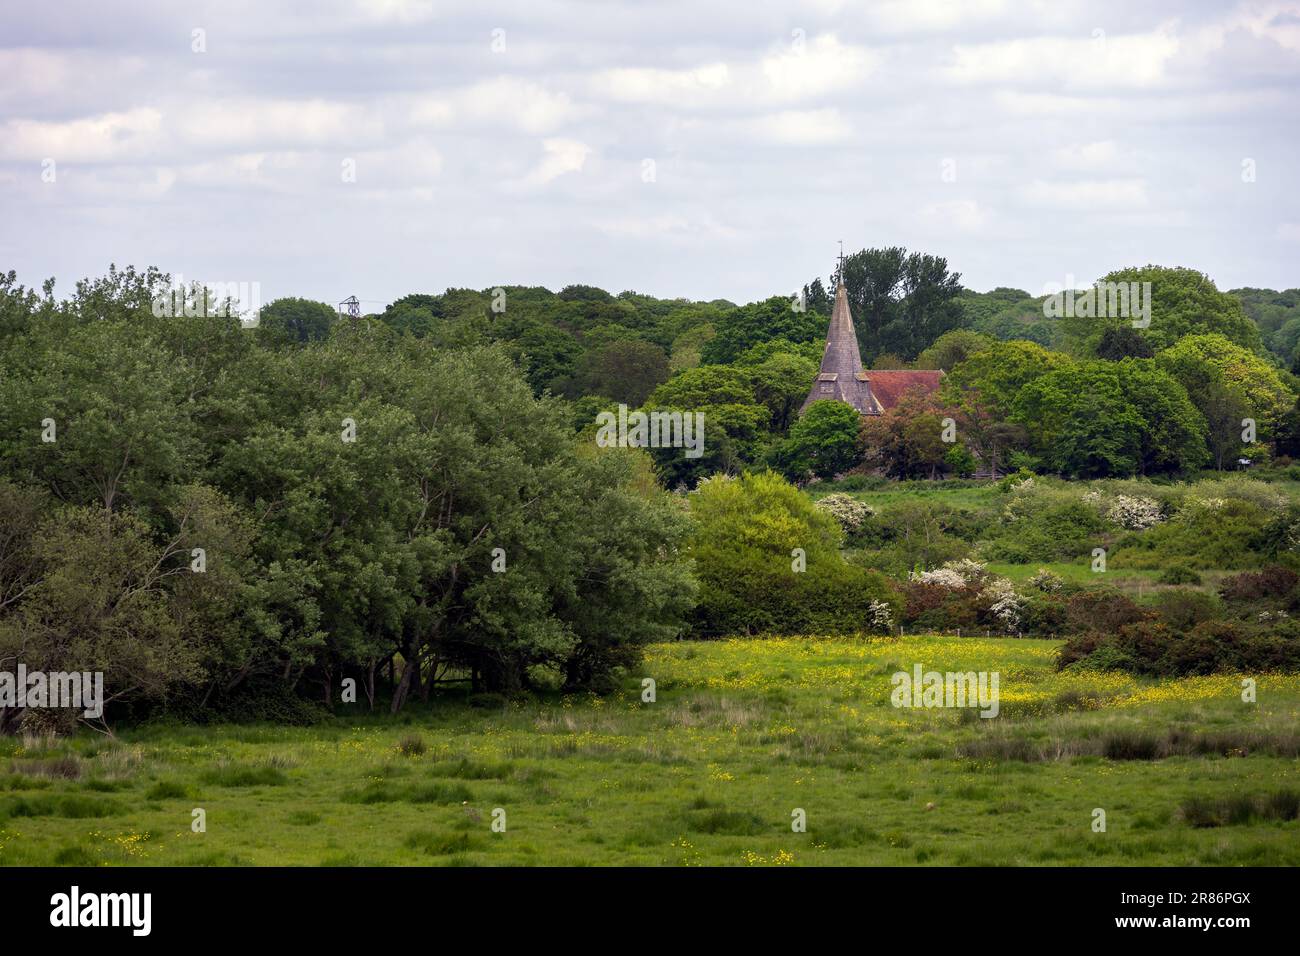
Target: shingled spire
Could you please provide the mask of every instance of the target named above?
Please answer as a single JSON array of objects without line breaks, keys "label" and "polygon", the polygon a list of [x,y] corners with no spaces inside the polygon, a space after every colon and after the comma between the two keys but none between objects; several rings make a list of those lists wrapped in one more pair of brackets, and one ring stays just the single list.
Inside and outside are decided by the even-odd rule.
[{"label": "shingled spire", "polygon": [[823,399],[842,401],[854,407],[860,414],[869,415],[881,414],[883,409],[873,394],[868,376],[862,367],[859,347],[845,287],[841,277],[837,277],[836,296],[825,348],[818,376],[800,411],[801,416],[812,402]]}]

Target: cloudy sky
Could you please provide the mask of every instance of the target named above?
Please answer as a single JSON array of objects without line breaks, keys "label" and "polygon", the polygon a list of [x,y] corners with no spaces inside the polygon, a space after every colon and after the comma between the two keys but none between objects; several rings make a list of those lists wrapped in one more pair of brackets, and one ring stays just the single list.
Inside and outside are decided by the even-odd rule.
[{"label": "cloudy sky", "polygon": [[372,310],[402,294],[461,286],[591,284],[667,296],[746,301],[790,290],[831,268],[836,249],[897,244],[944,256],[972,289],[1090,281],[1114,268],[1151,262],[1201,268],[1222,287],[1300,285],[1300,2],[1032,2],[897,0],[878,2],[616,2],[385,0],[64,1],[44,5],[0,0],[0,265],[31,286],[54,275],[61,291],[114,263],[157,266],[191,280],[260,282],[263,300],[297,294],[333,303],[354,293]]}]

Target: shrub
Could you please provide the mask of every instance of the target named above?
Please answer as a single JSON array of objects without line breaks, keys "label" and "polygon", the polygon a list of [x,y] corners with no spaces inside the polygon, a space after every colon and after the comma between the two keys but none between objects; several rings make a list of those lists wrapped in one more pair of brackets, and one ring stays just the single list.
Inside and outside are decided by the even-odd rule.
[{"label": "shrub", "polygon": [[917,581],[908,582],[904,590],[904,619],[909,626],[918,629],[938,631],[953,631],[959,629],[974,629],[980,623],[982,608],[979,589],[967,587],[952,587],[938,583]]},{"label": "shrub", "polygon": [[1026,599],[1017,594],[1008,580],[989,577],[983,566],[975,562],[958,562],[939,569],[919,575],[907,584],[904,590],[904,611],[906,623],[915,628],[942,631],[983,628],[1009,633],[1021,631]]},{"label": "shrub", "polygon": [[1065,599],[1051,594],[1037,594],[1026,597],[1022,610],[1021,629],[1025,634],[1043,637],[1056,637],[1066,632],[1067,622],[1067,605]]},{"label": "shrub", "polygon": [[1182,509],[1170,520],[1143,531],[1127,535],[1113,550],[1112,557],[1123,556],[1128,566],[1136,568],[1166,568],[1175,563],[1201,569],[1254,567],[1261,563],[1259,547],[1270,518],[1270,513],[1248,500],[1189,498]]},{"label": "shrub", "polygon": [[1108,759],[1115,760],[1155,760],[1163,756],[1161,739],[1154,734],[1136,731],[1123,730],[1109,733],[1102,739],[1102,755]]},{"label": "shrub", "polygon": [[1102,671],[1131,671],[1135,669],[1135,661],[1104,635],[1100,633],[1087,633],[1066,641],[1057,652],[1057,667],[1077,667],[1081,670]]},{"label": "shrub", "polygon": [[1025,488],[1032,487],[1036,476],[1029,468],[1021,466],[1015,473],[1008,475],[999,481],[998,486],[1003,493],[1008,493]]},{"label": "shrub", "polygon": [[1218,600],[1211,594],[1184,588],[1178,588],[1158,593],[1153,600],[1153,604],[1162,621],[1175,631],[1187,630],[1202,622],[1212,620],[1220,616],[1221,608]]},{"label": "shrub", "polygon": [[1110,504],[1106,512],[1107,520],[1127,530],[1143,530],[1153,526],[1162,520],[1161,508],[1158,502],[1150,498],[1119,495]]},{"label": "shrub", "polygon": [[1124,626],[1116,632],[1094,632],[1071,638],[1058,650],[1058,667],[1078,666],[1085,669],[1120,670],[1140,675],[1177,677],[1225,672],[1300,671],[1300,630],[1294,622],[1262,629],[1235,622],[1206,620],[1181,633],[1173,631],[1162,621],[1146,620]]},{"label": "shrub", "polygon": [[1247,572],[1231,576],[1222,582],[1219,593],[1226,601],[1245,602],[1278,597],[1289,594],[1300,580],[1300,576],[1288,569],[1278,566],[1271,566],[1257,572]]},{"label": "shrub", "polygon": [[1082,633],[1092,631],[1112,632],[1122,627],[1145,619],[1148,615],[1131,600],[1120,592],[1107,588],[1098,588],[1078,592],[1068,599],[1066,607],[1066,626],[1069,633]]},{"label": "shrub", "polygon": [[180,781],[167,780],[158,782],[146,792],[145,797],[150,800],[177,799],[184,798],[187,794],[187,789]]},{"label": "shrub", "polygon": [[923,584],[934,584],[944,588],[957,589],[970,587],[978,589],[986,582],[989,576],[986,566],[979,562],[967,558],[946,562],[942,567],[921,572],[914,577]]},{"label": "shrub", "polygon": [[1072,559],[1088,551],[1108,527],[1096,511],[1070,493],[1053,488],[1046,488],[1041,492],[1015,494],[1004,510],[1002,524],[990,541],[989,556],[995,559],[1018,563]]},{"label": "shrub", "polygon": [[1199,585],[1202,581],[1200,574],[1185,564],[1173,564],[1163,572],[1158,579],[1158,583],[1172,585]]},{"label": "shrub", "polygon": [[1058,593],[1063,589],[1064,583],[1060,576],[1046,568],[1039,568],[1029,579],[1027,583],[1033,589],[1046,593]]},{"label": "shrub", "polygon": [[863,502],[847,494],[833,493],[822,498],[816,502],[815,507],[834,518],[846,535],[852,535],[858,532],[866,521],[874,515],[873,509]]},{"label": "shrub", "polygon": [[[862,632],[883,619],[879,605],[886,605],[897,620],[900,600],[880,573],[846,562],[838,550],[842,533],[836,521],[776,474],[747,474],[738,479],[715,478],[702,482],[689,499],[695,527],[689,544],[700,585],[695,631],[705,636],[767,632],[785,634]],[[802,559],[791,554],[795,548],[802,549]]]},{"label": "shrub", "polygon": [[998,628],[1009,633],[1020,630],[1024,601],[1014,590],[1010,582],[1004,579],[999,579],[989,583],[981,597],[989,602],[988,615],[991,623],[995,623]]},{"label": "shrub", "polygon": [[1250,823],[1257,819],[1285,821],[1295,820],[1300,814],[1300,791],[1288,788],[1269,794],[1233,794],[1220,798],[1194,796],[1184,800],[1180,808],[1180,815],[1185,822],[1194,827],[1216,827],[1226,825],[1240,825]]}]

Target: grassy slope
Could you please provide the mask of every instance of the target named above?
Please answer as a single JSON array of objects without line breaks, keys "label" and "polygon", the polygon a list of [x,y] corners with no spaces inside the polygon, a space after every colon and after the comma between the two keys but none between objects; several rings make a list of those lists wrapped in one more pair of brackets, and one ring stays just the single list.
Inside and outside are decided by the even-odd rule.
[{"label": "grassy slope", "polygon": [[[1173,729],[1218,733],[1225,741],[1296,740],[1300,677],[1262,677],[1257,705],[1242,704],[1233,676],[1147,683],[1116,675],[1060,675],[1052,670],[1052,641],[928,638],[898,640],[782,639],[660,645],[651,649],[643,672],[658,682],[658,702],[641,704],[638,678],[610,699],[567,698],[484,711],[448,703],[403,723],[357,717],[318,727],[145,728],[122,733],[117,743],[88,735],[45,751],[11,740],[0,802],[0,862],[11,864],[805,864],[1300,864],[1300,820],[1193,828],[1177,812],[1187,797],[1222,798],[1300,787],[1296,759],[1258,754],[1130,760],[1056,754],[1101,749],[1107,739],[1164,738]],[[951,710],[899,710],[889,706],[890,674],[918,662],[928,669],[1000,671],[1003,715],[995,721],[971,719]],[[508,832],[496,835],[488,828],[493,807],[507,809]],[[416,734],[428,745],[424,753],[404,756],[397,743]],[[189,832],[193,807],[207,810],[207,833]],[[791,833],[791,810],[807,811],[808,833]],[[982,740],[989,756],[969,760],[957,751]],[[1073,691],[1098,700],[1093,709],[1070,709]],[[1106,834],[1090,830],[1096,806],[1109,815]],[[1011,760],[1000,754],[1026,748],[1050,759]]]}]

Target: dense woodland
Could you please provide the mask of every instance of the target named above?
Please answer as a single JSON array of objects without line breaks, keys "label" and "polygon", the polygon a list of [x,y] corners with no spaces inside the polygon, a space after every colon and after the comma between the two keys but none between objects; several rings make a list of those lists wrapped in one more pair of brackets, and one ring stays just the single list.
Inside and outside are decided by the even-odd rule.
[{"label": "dense woodland", "polygon": [[[454,678],[479,691],[607,687],[645,643],[685,634],[885,632],[904,625],[1074,637],[1064,658],[1184,672],[1253,663],[1295,666],[1297,639],[1268,615],[1295,602],[1300,511],[1266,479],[1287,480],[1300,448],[1300,290],[1222,290],[1195,271],[1149,266],[1116,271],[1104,280],[1152,283],[1152,323],[1141,330],[1126,319],[1045,319],[1042,299],[1016,289],[970,292],[943,259],[889,247],[847,256],[843,272],[866,365],[945,370],[944,386],[864,421],[848,406],[822,402],[797,415],[816,373],[831,306],[831,279],[811,279],[798,299],[694,302],[579,286],[413,293],[362,319],[340,319],[331,305],[292,297],[265,305],[254,329],[192,289],[190,315],[158,316],[151,305],[170,277],[128,268],[83,281],[65,298],[0,276],[0,658],[36,669],[104,671],[112,720],[156,715],[304,719],[336,704],[344,678],[355,680],[363,705],[399,710]],[[1191,586],[1205,568],[1234,571],[1219,593],[1187,590],[1161,608],[1043,576],[1019,592],[981,563],[1074,560],[1102,546]],[[705,413],[705,455],[687,459],[679,449],[599,449],[593,439],[596,413],[622,405]],[[996,504],[946,509],[923,495],[878,509],[862,502],[874,489],[985,488]],[[1202,654],[1171,661],[1160,636],[1196,630]],[[0,712],[5,729],[42,715]],[[791,549],[802,549],[807,568],[792,575]],[[998,484],[970,476],[988,471],[1011,475]],[[956,442],[941,438],[946,419],[956,424]]]}]

